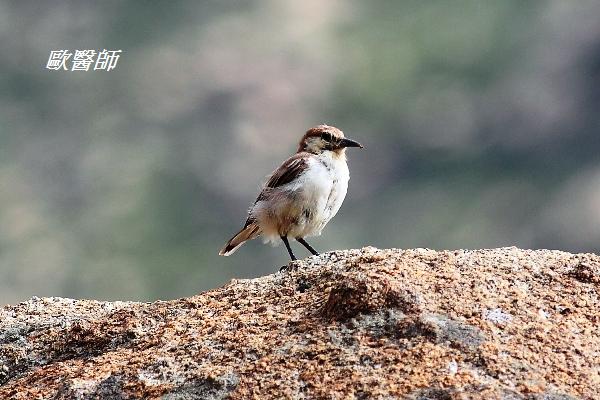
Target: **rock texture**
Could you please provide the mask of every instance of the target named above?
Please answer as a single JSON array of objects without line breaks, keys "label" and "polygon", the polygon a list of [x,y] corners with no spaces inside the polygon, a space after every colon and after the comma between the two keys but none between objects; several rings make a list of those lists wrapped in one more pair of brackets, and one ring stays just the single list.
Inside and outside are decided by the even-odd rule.
[{"label": "rock texture", "polygon": [[184,299],[144,303],[38,298],[0,310],[0,399],[160,398],[165,399],[333,398],[338,399],[537,399],[556,400],[600,398],[600,256],[589,254],[572,254],[555,251],[527,251],[511,248],[475,251],[385,250],[366,248],[359,250],[337,251],[290,264],[288,271],[250,280],[235,280],[221,288]]}]

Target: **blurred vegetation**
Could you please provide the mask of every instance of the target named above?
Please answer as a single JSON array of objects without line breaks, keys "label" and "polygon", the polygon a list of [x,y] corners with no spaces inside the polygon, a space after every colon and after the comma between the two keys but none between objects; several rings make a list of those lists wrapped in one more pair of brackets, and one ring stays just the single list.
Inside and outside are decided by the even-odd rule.
[{"label": "blurred vegetation", "polygon": [[[322,251],[371,245],[382,247],[476,248],[510,246],[596,252],[600,251],[600,28],[600,3],[593,1],[360,1],[148,2],[33,2],[0,2],[0,220],[0,303],[17,302],[33,295],[142,300],[184,297],[222,284],[233,277],[251,277],[275,271],[288,260],[284,247],[270,248],[254,240],[228,259],[216,256],[220,247],[240,226],[266,175],[292,152],[304,130],[319,123],[334,124],[365,145],[365,151],[350,151],[351,180],[348,197],[338,216],[312,244]],[[51,49],[123,49],[116,70],[79,72],[51,71],[44,68]]]}]

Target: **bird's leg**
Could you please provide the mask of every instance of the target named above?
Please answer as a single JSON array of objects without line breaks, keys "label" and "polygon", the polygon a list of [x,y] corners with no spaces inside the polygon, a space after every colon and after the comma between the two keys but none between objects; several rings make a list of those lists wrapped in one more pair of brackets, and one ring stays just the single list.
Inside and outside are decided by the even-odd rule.
[{"label": "bird's leg", "polygon": [[298,260],[297,259],[294,253],[293,253],[288,240],[286,236],[280,236],[285,245],[290,256],[292,261]]},{"label": "bird's leg", "polygon": [[302,238],[296,238],[296,240],[309,250],[312,254],[317,256],[320,254]]}]

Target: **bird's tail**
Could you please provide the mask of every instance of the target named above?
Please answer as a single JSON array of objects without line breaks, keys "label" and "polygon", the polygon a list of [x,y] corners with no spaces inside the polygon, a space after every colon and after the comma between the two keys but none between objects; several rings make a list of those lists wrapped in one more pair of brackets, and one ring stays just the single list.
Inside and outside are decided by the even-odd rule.
[{"label": "bird's tail", "polygon": [[254,239],[260,235],[260,231],[259,226],[255,223],[251,223],[245,227],[228,241],[224,247],[220,250],[219,255],[224,256],[228,256],[235,252],[238,248],[248,240]]}]

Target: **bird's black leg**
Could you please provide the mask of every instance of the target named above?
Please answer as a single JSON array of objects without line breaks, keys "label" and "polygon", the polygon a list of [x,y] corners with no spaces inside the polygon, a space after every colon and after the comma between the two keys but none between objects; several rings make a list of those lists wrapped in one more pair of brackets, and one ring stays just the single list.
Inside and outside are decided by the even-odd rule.
[{"label": "bird's black leg", "polygon": [[296,240],[309,250],[313,255],[318,255],[320,254],[302,238],[296,238]]},{"label": "bird's black leg", "polygon": [[285,245],[290,256],[292,261],[298,260],[297,259],[294,253],[293,253],[288,240],[286,236],[280,236]]}]

